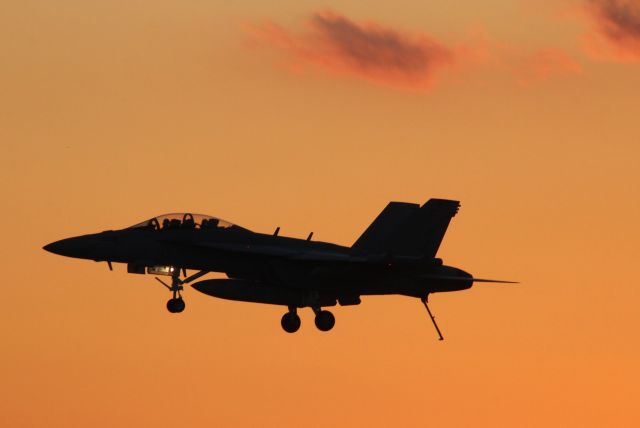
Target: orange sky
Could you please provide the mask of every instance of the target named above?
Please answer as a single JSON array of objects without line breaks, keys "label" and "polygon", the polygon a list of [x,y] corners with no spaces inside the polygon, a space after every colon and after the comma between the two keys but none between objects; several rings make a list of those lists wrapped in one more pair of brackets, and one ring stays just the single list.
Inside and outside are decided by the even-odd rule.
[{"label": "orange sky", "polygon": [[[282,1],[246,4],[192,1],[24,1],[7,4],[0,15],[0,188],[5,212],[1,255],[5,265],[4,307],[0,320],[0,414],[3,426],[332,426],[638,426],[640,369],[637,261],[640,254],[640,145],[640,12],[637,3],[611,0],[534,2],[530,0],[443,3],[402,0],[387,3]],[[187,311],[176,317],[164,309],[168,294],[150,277],[127,275],[120,264],[111,273],[104,264],[58,257],[40,250],[44,244],[64,237],[126,226],[163,212],[188,211],[213,214],[263,233],[281,226],[283,234],[351,245],[389,200],[423,202],[432,196],[462,200],[439,254],[446,262],[480,276],[520,280],[519,286],[479,285],[468,291],[431,296],[431,306],[447,339],[439,343],[419,301],[402,297],[365,297],[360,307],[336,307],[336,327],[329,334],[316,331],[311,310],[301,310],[302,328],[295,336],[282,333],[279,323],[283,308],[219,300],[186,290]],[[290,43],[279,43],[257,30],[277,27]],[[427,42],[438,43],[451,61],[435,60]],[[369,53],[357,62],[347,48]]]}]

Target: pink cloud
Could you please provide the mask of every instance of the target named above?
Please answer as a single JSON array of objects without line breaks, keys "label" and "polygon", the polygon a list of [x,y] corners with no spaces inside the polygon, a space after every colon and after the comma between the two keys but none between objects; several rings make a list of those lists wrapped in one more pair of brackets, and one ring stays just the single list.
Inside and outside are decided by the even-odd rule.
[{"label": "pink cloud", "polygon": [[312,15],[306,22],[305,31],[295,32],[271,22],[247,26],[253,41],[280,50],[286,54],[288,67],[297,72],[320,70],[330,74],[351,76],[394,87],[418,91],[428,89],[441,80],[454,76],[458,77],[484,70],[512,75],[517,83],[527,85],[555,77],[580,74],[583,68],[574,58],[560,49],[550,48],[531,50],[493,40],[483,32],[476,32],[466,35],[472,42],[449,46],[424,33],[409,33],[371,22],[359,23],[333,12],[325,12]]},{"label": "pink cloud", "polygon": [[571,56],[559,49],[553,48],[545,48],[539,49],[527,55],[514,66],[514,72],[518,78],[519,83],[524,84],[528,84],[534,81],[545,80],[553,76],[572,75],[582,74],[582,66]]},{"label": "pink cloud", "polygon": [[446,69],[452,67],[458,58],[458,51],[425,34],[413,34],[397,30],[375,23],[357,23],[332,11],[314,14],[307,22],[307,31],[303,33],[294,33],[273,23],[250,27],[250,31],[260,41],[281,49],[289,55],[293,67],[297,69],[318,68],[335,75],[349,75],[382,84],[414,90],[426,89],[432,86]]}]

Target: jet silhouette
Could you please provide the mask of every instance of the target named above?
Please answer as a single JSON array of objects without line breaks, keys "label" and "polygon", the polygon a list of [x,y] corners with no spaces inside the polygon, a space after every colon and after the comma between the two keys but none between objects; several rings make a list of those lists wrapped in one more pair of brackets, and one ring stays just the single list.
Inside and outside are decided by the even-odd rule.
[{"label": "jet silhouette", "polygon": [[[120,230],[112,230],[65,239],[46,245],[44,250],[64,256],[107,262],[111,270],[113,263],[126,263],[128,273],[164,275],[171,277],[170,285],[156,277],[173,295],[166,305],[170,313],[178,313],[184,311],[183,285],[194,281],[211,272],[225,273],[228,279],[207,279],[193,283],[191,287],[202,293],[224,299],[286,306],[288,310],[281,319],[281,328],[290,333],[297,331],[301,323],[296,309],[310,307],[314,311],[316,327],[322,331],[330,331],[336,322],[333,314],[324,308],[337,305],[360,305],[362,295],[387,295],[396,294],[419,298],[424,305],[442,341],[442,335],[426,301],[431,293],[459,291],[470,288],[474,282],[513,282],[477,278],[458,268],[444,265],[436,255],[451,220],[461,206],[457,200],[431,199],[423,205],[391,201],[351,247],[311,240],[313,232],[305,239],[279,236],[279,227],[271,234],[257,233],[215,217],[190,213],[166,214]],[[187,276],[187,270],[197,270],[195,274]]]}]

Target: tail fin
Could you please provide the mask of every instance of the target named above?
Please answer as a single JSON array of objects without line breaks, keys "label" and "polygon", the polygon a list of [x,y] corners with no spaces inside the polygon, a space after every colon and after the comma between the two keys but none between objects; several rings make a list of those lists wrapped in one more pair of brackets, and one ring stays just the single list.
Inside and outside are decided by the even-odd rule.
[{"label": "tail fin", "polygon": [[390,202],[351,247],[362,252],[385,252],[389,250],[388,244],[392,238],[395,231],[406,221],[412,216],[421,210],[419,204],[400,202]]},{"label": "tail fin", "polygon": [[396,230],[389,244],[389,250],[395,253],[404,254],[420,254],[426,257],[431,258],[435,257],[452,217],[458,212],[460,204],[459,201],[440,199],[430,199],[413,215]]}]

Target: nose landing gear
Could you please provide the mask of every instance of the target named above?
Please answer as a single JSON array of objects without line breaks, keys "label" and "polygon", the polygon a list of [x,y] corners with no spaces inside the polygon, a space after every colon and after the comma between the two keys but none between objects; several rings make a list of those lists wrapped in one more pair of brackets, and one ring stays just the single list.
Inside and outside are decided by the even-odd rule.
[{"label": "nose landing gear", "polygon": [[166,305],[169,312],[174,313],[178,313],[182,312],[185,308],[185,303],[181,296],[177,298],[172,298],[167,301],[167,305]]},{"label": "nose landing gear", "polygon": [[183,281],[180,280],[180,269],[173,268],[171,275],[172,280],[170,286],[160,279],[156,277],[155,279],[163,285],[172,292],[173,297],[167,301],[166,307],[170,313],[179,313],[184,311],[186,305],[180,293],[184,288],[182,285]]},{"label": "nose landing gear", "polygon": [[[166,307],[170,313],[179,313],[184,311],[186,305],[180,293],[183,289],[183,285],[203,276],[209,272],[207,271],[201,271],[182,280],[180,278],[181,269],[172,267],[171,274],[171,285],[167,284],[159,278],[154,278],[170,291],[172,292],[172,298],[167,301]],[[186,277],[186,270],[184,270],[185,275]]]}]

